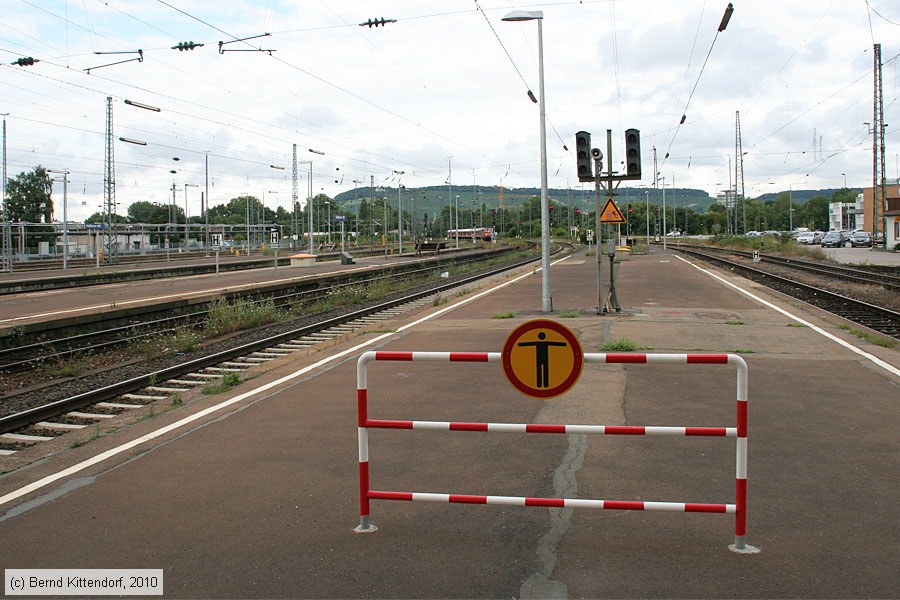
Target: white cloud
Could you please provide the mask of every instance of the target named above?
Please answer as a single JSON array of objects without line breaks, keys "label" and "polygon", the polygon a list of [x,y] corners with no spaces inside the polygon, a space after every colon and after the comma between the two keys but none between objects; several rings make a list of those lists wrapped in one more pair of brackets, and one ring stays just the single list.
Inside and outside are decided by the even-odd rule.
[{"label": "white cloud", "polygon": [[[537,23],[505,23],[500,18],[511,9],[543,10],[549,185],[576,188],[573,132],[586,128],[605,146],[605,129],[613,129],[614,154],[621,152],[622,129],[635,126],[643,132],[644,185],[651,184],[651,148],[656,145],[666,180],[715,193],[729,181],[728,157],[734,155],[735,112],[740,110],[748,194],[792,187],[827,188],[848,184],[861,187],[871,180],[871,139],[862,123],[872,120],[872,41],[882,42],[885,62],[899,53],[898,37],[900,8],[891,0],[870,0],[871,16],[862,2],[737,1],[729,27],[717,37],[704,72],[698,77],[727,2],[632,0],[536,4],[397,0],[377,6],[360,0],[298,2],[167,0],[167,4],[132,0],[33,0],[5,13],[0,32],[0,113],[7,113],[10,176],[39,164],[71,170],[70,198],[76,218],[95,212],[102,199],[106,96],[114,97],[114,135],[147,141],[147,147],[116,143],[117,200],[123,207],[137,200],[168,202],[174,181],[179,204],[186,183],[204,184],[204,157],[209,153],[212,204],[242,193],[269,193],[284,205],[290,197],[291,172],[271,170],[270,164],[289,166],[294,143],[302,160],[314,160],[314,189],[332,195],[353,187],[353,180],[384,182],[398,168],[407,187],[444,184],[451,155],[454,183],[535,187],[539,185],[538,107],[526,98],[528,87],[537,95]],[[897,122],[898,60],[884,66],[885,122]],[[138,56],[126,54],[96,55],[94,51],[123,51],[142,48],[144,60],[83,72],[89,68]],[[274,53],[219,51],[218,42],[272,32],[272,36],[223,45],[225,50],[274,49]],[[157,114],[124,105],[126,97],[163,109]],[[398,22],[370,28],[356,24],[381,16]],[[21,55],[40,59],[33,68],[9,65]],[[171,50],[180,40],[207,44],[192,51]],[[191,214],[199,210],[199,189],[188,190]],[[300,196],[306,195],[306,166],[300,169]],[[897,137],[889,128],[888,152]],[[821,137],[821,154],[812,144]]]}]

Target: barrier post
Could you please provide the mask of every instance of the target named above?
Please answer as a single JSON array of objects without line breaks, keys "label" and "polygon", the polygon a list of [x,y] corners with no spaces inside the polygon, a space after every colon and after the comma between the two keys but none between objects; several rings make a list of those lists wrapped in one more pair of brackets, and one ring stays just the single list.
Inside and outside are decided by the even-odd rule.
[{"label": "barrier post", "polygon": [[[728,546],[731,551],[746,554],[759,553],[758,549],[746,543],[747,495],[748,369],[742,357],[732,354],[647,354],[629,353],[583,354],[584,363],[627,364],[729,364],[735,366],[737,371],[736,392],[737,427],[614,426],[594,425],[446,422],[370,419],[368,413],[367,362],[373,361],[501,362],[501,353],[370,351],[360,356],[357,365],[357,401],[359,458],[360,525],[353,530],[362,534],[378,530],[370,518],[370,500],[424,501],[475,504],[498,504],[505,505],[683,512],[726,513],[735,515],[735,543]],[[369,471],[368,428],[451,431],[666,436],[736,437],[736,479],[734,504],[603,500],[568,498],[546,498],[387,491],[371,490]]]}]

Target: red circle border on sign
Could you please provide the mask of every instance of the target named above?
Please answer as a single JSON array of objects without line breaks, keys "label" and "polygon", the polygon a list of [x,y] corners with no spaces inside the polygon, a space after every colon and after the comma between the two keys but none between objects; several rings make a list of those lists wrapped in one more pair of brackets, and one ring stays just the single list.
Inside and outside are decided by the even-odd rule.
[{"label": "red circle border on sign", "polygon": [[[537,319],[526,322],[517,327],[510,333],[505,342],[502,351],[502,364],[504,373],[511,384],[518,390],[528,396],[543,399],[553,398],[562,394],[569,390],[579,379],[583,369],[584,359],[582,345],[570,330],[561,324],[547,319]],[[511,356],[513,346],[523,334],[538,328],[551,330],[561,335],[568,342],[574,353],[573,367],[568,377],[560,384],[552,388],[542,390],[533,388],[521,381],[512,369]]]}]

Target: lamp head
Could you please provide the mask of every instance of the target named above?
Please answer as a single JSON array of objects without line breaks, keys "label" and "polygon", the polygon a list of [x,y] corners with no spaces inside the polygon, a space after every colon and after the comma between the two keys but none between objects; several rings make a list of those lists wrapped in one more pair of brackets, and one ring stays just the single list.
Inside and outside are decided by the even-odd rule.
[{"label": "lamp head", "polygon": [[502,19],[504,21],[516,22],[517,21],[525,21],[541,19],[543,18],[543,11],[531,11],[515,10],[505,15]]}]

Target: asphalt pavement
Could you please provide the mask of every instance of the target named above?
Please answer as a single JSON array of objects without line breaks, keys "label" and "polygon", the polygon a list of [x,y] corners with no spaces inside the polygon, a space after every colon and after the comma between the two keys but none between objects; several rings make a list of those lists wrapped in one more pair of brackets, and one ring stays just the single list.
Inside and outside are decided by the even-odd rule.
[{"label": "asphalt pavement", "polygon": [[[487,295],[488,286],[438,299],[421,314],[404,315],[372,332],[260,368],[258,375],[223,396],[187,397],[184,405],[0,476],[0,563],[6,568],[163,568],[166,597],[491,598],[627,597],[632,598],[843,598],[900,596],[897,557],[900,353],[857,339],[840,328],[837,319],[725,272],[700,269],[674,255],[655,252],[623,259],[617,266],[617,293],[623,312],[597,316],[597,259],[579,253],[552,267],[553,315],[541,313],[541,277],[531,268],[496,280],[506,286]],[[549,316],[575,332],[585,352],[595,353],[614,341],[639,353],[738,353],[749,364],[748,541],[759,553],[733,553],[734,515],[715,514],[372,501],[373,534],[354,533],[359,520],[356,385],[356,358],[365,350],[498,352],[516,325]],[[379,430],[369,432],[372,489],[434,493],[701,503],[734,502],[735,438],[706,438]],[[369,416],[380,419],[528,423],[734,427],[736,396],[734,368],[723,365],[588,365],[571,391],[550,401],[526,397],[508,383],[499,364],[379,362],[368,370]],[[1,498],[66,468],[73,471],[14,500]]]}]

